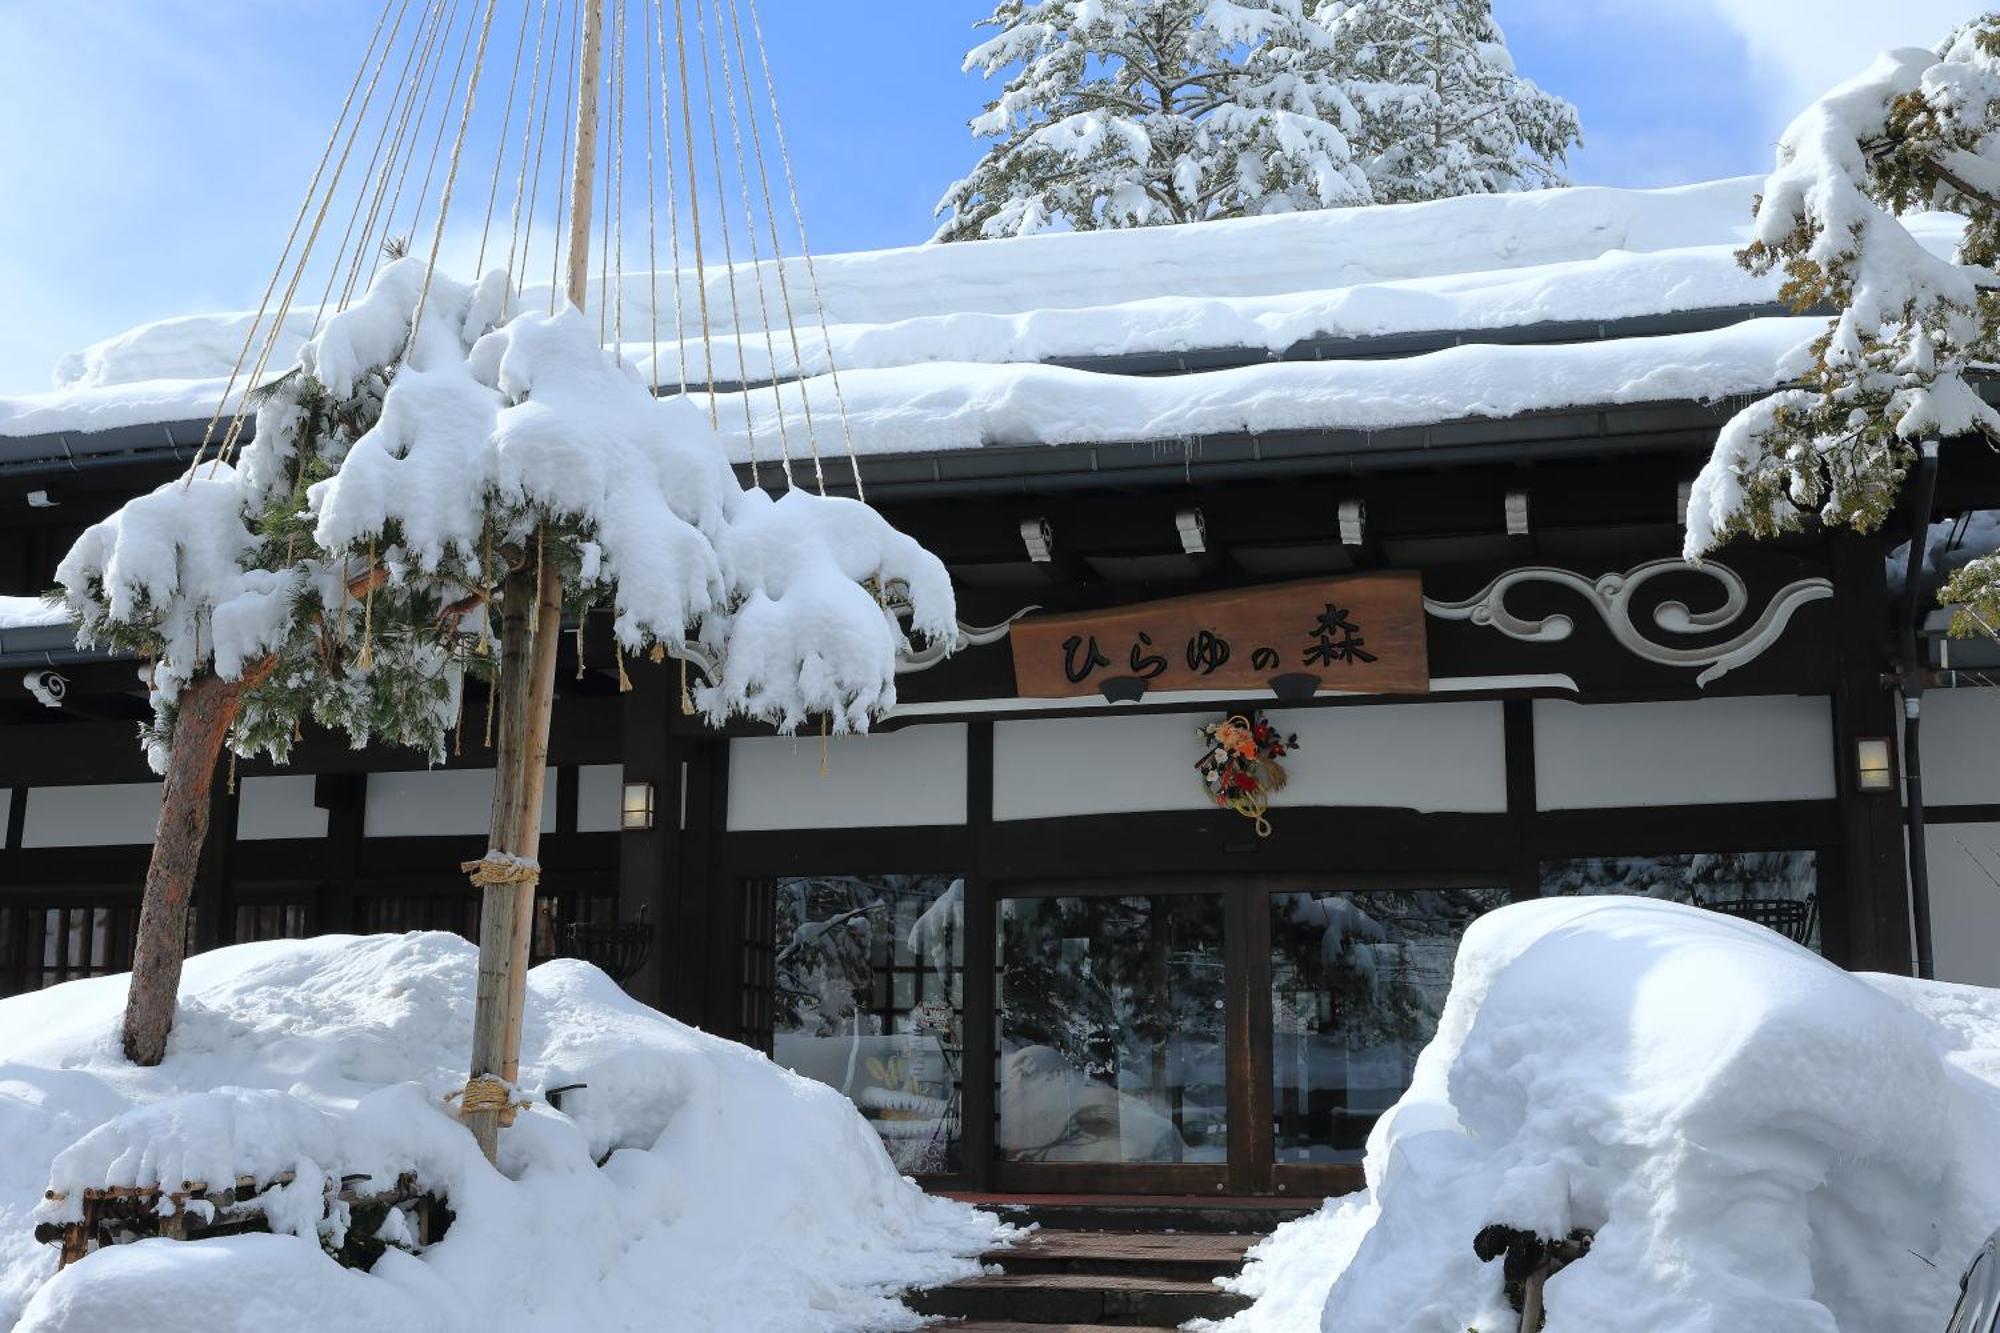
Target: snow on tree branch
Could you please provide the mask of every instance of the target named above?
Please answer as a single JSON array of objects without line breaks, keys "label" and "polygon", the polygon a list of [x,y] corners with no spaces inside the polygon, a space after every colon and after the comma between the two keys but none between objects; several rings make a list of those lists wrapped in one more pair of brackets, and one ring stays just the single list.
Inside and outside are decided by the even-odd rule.
[{"label": "snow on tree branch", "polygon": [[[1812,364],[1802,383],[1743,409],[1726,425],[1690,496],[1685,553],[1695,559],[1739,532],[1764,537],[1800,527],[1808,518],[1870,531],[1887,518],[1922,442],[1977,436],[2000,442],[2000,415],[1984,401],[1975,382],[2000,358],[2000,305],[1993,294],[2000,207],[2000,15],[1990,15],[1960,29],[1938,50],[1894,50],[1806,110],[1782,137],[1775,169],[1757,206],[1753,241],[1738,257],[1752,273],[1785,272],[1784,299],[1799,311],[1830,305],[1837,313],[1811,349]],[[1947,259],[1928,252],[1901,219],[1926,208],[1959,214],[1967,224],[1957,252]],[[1975,563],[1954,579],[1957,599],[1994,586],[1994,572]]]}]

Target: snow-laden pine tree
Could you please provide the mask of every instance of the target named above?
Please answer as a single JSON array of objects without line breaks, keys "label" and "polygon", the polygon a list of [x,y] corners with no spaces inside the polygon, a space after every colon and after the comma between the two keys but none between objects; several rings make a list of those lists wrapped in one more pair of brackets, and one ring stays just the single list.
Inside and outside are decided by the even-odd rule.
[{"label": "snow-laden pine tree", "polygon": [[[1839,312],[1815,344],[1805,381],[1749,406],[1727,423],[1690,496],[1685,553],[1696,559],[1736,533],[1769,538],[1811,519],[1872,531],[1893,511],[1906,474],[1926,443],[1978,438],[2000,444],[2000,415],[1984,401],[1971,377],[2000,361],[2000,89],[2000,14],[1990,14],[1956,31],[1938,50],[1893,50],[1799,115],[1781,139],[1776,165],[1757,204],[1753,241],[1738,257],[1752,272],[1784,271],[1783,298],[1802,311],[1826,303]],[[1945,600],[1970,607],[1989,624],[2000,624],[2000,557],[1987,557],[1960,568],[1944,589]],[[1905,227],[1899,215],[1926,209],[1954,212],[1967,220],[1961,241],[1951,254],[1932,253]]]},{"label": "snow-laden pine tree", "polygon": [[1565,185],[1562,168],[1569,149],[1581,140],[1577,108],[1518,74],[1489,0],[1318,0],[1311,15],[1331,35],[1331,53],[1322,56],[1358,111],[1358,127],[1348,135],[1377,202],[1394,203]]},{"label": "snow-laden pine tree", "polygon": [[1081,230],[1173,223],[1367,203],[1371,197],[1348,140],[1358,115],[1328,57],[1331,38],[1303,12],[1303,0],[1003,0],[981,25],[999,31],[968,54],[964,67],[990,77],[1012,68],[1003,91],[972,125],[975,135],[997,139],[971,173],[948,190],[939,205],[939,240],[1026,235],[1060,224]]}]

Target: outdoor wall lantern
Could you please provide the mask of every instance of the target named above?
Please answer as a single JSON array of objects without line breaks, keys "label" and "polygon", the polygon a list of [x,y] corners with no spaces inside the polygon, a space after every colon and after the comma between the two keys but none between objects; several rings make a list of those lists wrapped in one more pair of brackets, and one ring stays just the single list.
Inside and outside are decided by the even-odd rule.
[{"label": "outdoor wall lantern", "polygon": [[627,782],[622,787],[621,828],[626,831],[644,831],[653,829],[655,821],[655,791],[651,782]]},{"label": "outdoor wall lantern", "polygon": [[1890,740],[1880,737],[1864,737],[1856,740],[1856,767],[1858,788],[1863,791],[1887,791],[1893,789],[1895,779],[1893,770]]}]

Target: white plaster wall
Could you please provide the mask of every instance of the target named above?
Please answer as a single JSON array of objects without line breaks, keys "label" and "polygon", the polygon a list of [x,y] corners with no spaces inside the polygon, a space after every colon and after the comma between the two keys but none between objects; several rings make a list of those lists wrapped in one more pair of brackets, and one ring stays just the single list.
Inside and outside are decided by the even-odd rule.
[{"label": "white plaster wall", "polygon": [[1739,698],[1588,706],[1561,700],[1538,700],[1533,704],[1538,808],[1549,810],[1628,806],[1715,804],[1832,798],[1835,794],[1831,702],[1823,697],[1762,696]]},{"label": "white plaster wall", "polygon": [[[623,770],[622,765],[592,765],[579,767],[578,775],[577,831],[581,833],[617,832],[621,825]],[[656,821],[660,816],[660,805],[671,793],[655,791]]]},{"label": "white plaster wall", "polygon": [[2000,986],[2000,823],[1929,824],[1926,831],[1936,969],[1939,980],[1983,986]]},{"label": "white plaster wall", "polygon": [[128,784],[33,788],[29,794],[23,828],[23,848],[152,844],[157,826],[162,788],[159,782]]},{"label": "white plaster wall", "polygon": [[[1276,726],[1299,735],[1299,751],[1285,762],[1291,782],[1273,805],[1372,806],[1460,812],[1502,812],[1506,802],[1503,712],[1499,703],[1465,702],[1280,710],[1267,714]],[[1196,729],[1217,714],[1199,713],[1022,720],[995,724],[994,818],[1001,820],[1149,811],[1198,810],[1211,807],[1194,768],[1203,751]]]},{"label": "white plaster wall", "polygon": [[[366,837],[428,836],[485,833],[490,829],[494,771],[490,769],[373,773],[368,776],[364,821]],[[556,815],[556,769],[550,768],[545,771],[542,817],[544,831],[554,830]]]},{"label": "white plaster wall", "polygon": [[314,804],[315,779],[308,775],[281,775],[244,778],[238,784],[237,838],[243,841],[325,837],[327,828],[327,812]]},{"label": "white plaster wall", "polygon": [[965,724],[948,724],[833,739],[827,743],[827,776],[820,776],[821,741],[818,736],[740,738],[731,741],[727,827],[732,831],[964,824],[966,817],[967,730]]},{"label": "white plaster wall", "polygon": [[1929,690],[1923,695],[1921,734],[1924,800],[1927,806],[2000,803],[2000,690],[1981,688]]}]

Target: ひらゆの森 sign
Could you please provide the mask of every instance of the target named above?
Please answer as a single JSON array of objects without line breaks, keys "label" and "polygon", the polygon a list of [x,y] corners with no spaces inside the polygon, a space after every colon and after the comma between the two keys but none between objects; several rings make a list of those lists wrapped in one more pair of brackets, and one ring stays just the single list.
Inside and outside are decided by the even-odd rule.
[{"label": "\u3072\u3089\u3086\u306e\u68ee sign", "polygon": [[1377,693],[1425,693],[1429,682],[1421,574],[1406,571],[1311,580],[1201,594],[1096,611],[1035,616],[1020,621],[1011,633],[1017,693],[1022,697],[1069,697],[1100,693],[1109,681],[1144,682],[1145,691],[1269,688],[1277,677],[1314,676],[1317,690]]}]

